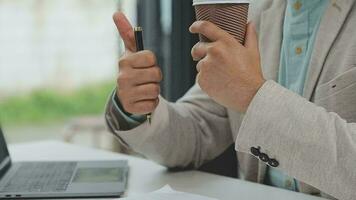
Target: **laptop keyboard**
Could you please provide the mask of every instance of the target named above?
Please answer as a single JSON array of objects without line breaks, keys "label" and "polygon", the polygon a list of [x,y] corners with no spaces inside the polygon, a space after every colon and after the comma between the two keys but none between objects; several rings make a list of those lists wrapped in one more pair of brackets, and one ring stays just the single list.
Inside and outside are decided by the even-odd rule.
[{"label": "laptop keyboard", "polygon": [[2,190],[1,192],[9,192],[7,193],[16,192],[20,192],[24,193],[29,192],[62,192],[66,190],[70,182],[77,164],[76,162],[61,162],[57,163],[53,162],[38,162],[34,163],[23,163]]}]

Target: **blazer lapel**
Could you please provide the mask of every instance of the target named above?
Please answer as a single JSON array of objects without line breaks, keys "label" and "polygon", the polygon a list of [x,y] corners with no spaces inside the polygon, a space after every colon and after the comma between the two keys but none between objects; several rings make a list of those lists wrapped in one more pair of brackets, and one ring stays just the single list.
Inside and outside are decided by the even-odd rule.
[{"label": "blazer lapel", "polygon": [[331,0],[331,2],[325,13],[323,17],[320,25],[318,34],[315,42],[312,57],[311,57],[309,70],[305,84],[303,96],[307,99],[310,100],[313,95],[313,93],[316,88],[317,82],[322,71],[324,63],[331,48],[337,36],[340,31],[345,20],[348,14],[352,7],[354,0]]},{"label": "blazer lapel", "polygon": [[[264,11],[261,15],[260,28],[259,47],[261,54],[261,58],[263,69],[265,79],[270,80],[277,80],[280,62],[280,54],[282,42],[283,32],[283,27],[285,11],[286,5],[285,0],[276,0],[270,9]],[[257,182],[263,183],[265,177],[267,168],[266,164],[262,162],[258,162],[258,171]]]},{"label": "blazer lapel", "polygon": [[277,80],[278,76],[278,72],[280,63],[280,54],[282,42],[283,32],[283,27],[284,17],[286,5],[285,0],[276,0],[269,9],[266,10],[261,14],[260,29],[259,46],[261,54],[261,60],[263,68],[264,77],[268,80]]}]

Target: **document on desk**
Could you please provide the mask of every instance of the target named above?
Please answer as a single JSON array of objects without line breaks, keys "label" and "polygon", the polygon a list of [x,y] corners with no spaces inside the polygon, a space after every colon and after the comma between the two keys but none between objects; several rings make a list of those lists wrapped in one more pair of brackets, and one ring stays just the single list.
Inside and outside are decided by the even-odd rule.
[{"label": "document on desk", "polygon": [[163,188],[148,194],[132,196],[133,197],[124,198],[123,200],[170,200],[218,200],[212,198],[189,193],[181,192],[173,190],[170,186],[165,186]]}]

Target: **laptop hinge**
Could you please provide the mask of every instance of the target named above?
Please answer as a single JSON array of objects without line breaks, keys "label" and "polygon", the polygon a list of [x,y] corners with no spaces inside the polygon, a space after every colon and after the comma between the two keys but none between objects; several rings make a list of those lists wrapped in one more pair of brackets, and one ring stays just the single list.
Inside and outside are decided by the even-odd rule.
[{"label": "laptop hinge", "polygon": [[3,161],[4,162],[0,163],[0,179],[3,177],[11,166],[11,161],[10,157],[6,157]]}]

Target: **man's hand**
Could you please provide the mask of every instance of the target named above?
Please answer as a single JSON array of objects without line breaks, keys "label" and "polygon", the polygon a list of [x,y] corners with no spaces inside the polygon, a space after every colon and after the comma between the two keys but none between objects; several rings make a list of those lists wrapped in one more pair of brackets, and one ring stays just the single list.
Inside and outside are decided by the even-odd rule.
[{"label": "man's hand", "polygon": [[114,21],[123,40],[126,48],[124,55],[120,59],[118,64],[119,66],[119,73],[117,81],[118,88],[117,93],[119,99],[126,112],[141,115],[153,112],[157,106],[159,101],[158,97],[160,93],[160,88],[159,84],[162,79],[162,74],[160,68],[157,66],[156,57],[151,51],[141,51],[136,53],[136,47],[133,29],[131,25],[123,13],[119,12],[116,12],[113,17]]},{"label": "man's hand", "polygon": [[265,82],[260,65],[260,53],[259,53],[257,36],[254,25],[250,23],[248,26],[247,31],[245,46],[242,45],[232,36],[212,23],[207,21],[196,21],[190,28],[190,32],[202,34],[212,42],[208,43],[198,42],[192,49],[192,56],[195,61],[199,61],[197,65],[198,74],[197,81],[201,88],[205,92],[218,103],[230,109],[241,112],[246,112],[248,107],[256,93]]}]

